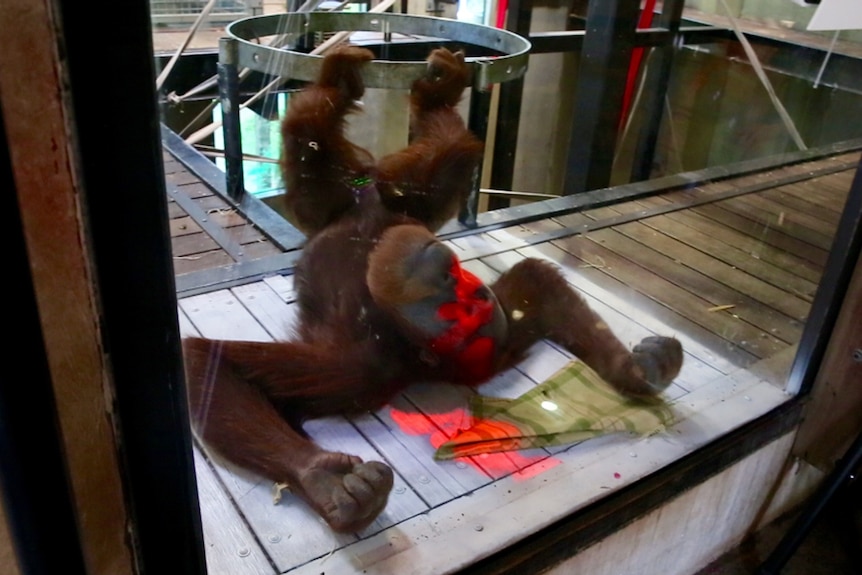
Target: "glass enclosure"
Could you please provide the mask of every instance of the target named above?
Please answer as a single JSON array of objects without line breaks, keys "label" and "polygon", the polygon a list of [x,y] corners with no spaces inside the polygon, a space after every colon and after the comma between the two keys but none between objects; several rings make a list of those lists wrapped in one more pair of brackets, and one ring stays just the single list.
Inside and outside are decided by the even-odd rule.
[{"label": "glass enclosure", "polygon": [[[842,247],[833,244],[848,210],[859,209],[858,185],[853,189],[862,138],[862,31],[807,29],[819,6],[802,1],[690,0],[686,2],[512,1],[297,2],[269,0],[177,2],[151,0],[174,268],[181,335],[217,340],[296,341],[301,287],[293,283],[307,237],[292,224],[280,163],[282,142],[281,121],[310,79],[301,59],[281,78],[282,60],[231,46],[231,21],[278,19],[241,39],[288,54],[322,54],[339,41],[369,47],[377,61],[394,63],[364,92],[361,108],[347,119],[346,136],[378,159],[406,145],[410,136],[409,88],[403,71],[439,46],[463,49],[476,77],[455,109],[485,149],[465,207],[437,231],[437,237],[476,279],[493,286],[506,271],[531,258],[550,263],[627,348],[655,335],[673,337],[683,345],[682,369],[661,395],[660,424],[641,429],[639,408],[622,401],[580,435],[534,432],[546,421],[534,415],[511,415],[534,434],[517,449],[490,449],[442,460],[439,447],[484,423],[477,404],[498,415],[502,404],[555,389],[580,362],[572,347],[548,339],[535,344],[523,360],[475,388],[434,381],[412,385],[382,406],[359,414],[308,419],[303,432],[321,448],[384,463],[393,470],[393,489],[382,512],[359,530],[335,533],[296,490],[225,459],[198,437],[194,448],[208,563],[212,572],[303,573],[373,569],[379,572],[451,572],[482,560],[727,436],[807,391],[822,316]],[[526,68],[485,84],[478,80],[494,60],[512,55],[485,43],[484,29],[501,28],[531,41]],[[351,32],[305,26],[307,12],[371,12],[374,28]],[[405,29],[386,13],[440,18],[475,27],[475,42],[441,23],[437,36]]]}]

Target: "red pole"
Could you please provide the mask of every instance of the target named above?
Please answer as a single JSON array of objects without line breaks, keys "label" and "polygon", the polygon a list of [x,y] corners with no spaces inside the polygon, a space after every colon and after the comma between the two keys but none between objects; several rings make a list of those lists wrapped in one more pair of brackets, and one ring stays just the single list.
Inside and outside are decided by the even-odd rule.
[{"label": "red pole", "polygon": [[504,29],[506,22],[506,14],[508,7],[508,0],[498,0],[498,5],[496,17],[496,27],[500,29]]},{"label": "red pole", "polygon": [[[635,47],[632,54],[628,71],[626,85],[623,97],[622,108],[620,117],[619,130],[622,130],[627,120],[630,109],[640,65],[643,55],[644,47]],[[637,29],[643,29],[651,26],[655,4],[655,0],[645,0],[637,25]]]}]

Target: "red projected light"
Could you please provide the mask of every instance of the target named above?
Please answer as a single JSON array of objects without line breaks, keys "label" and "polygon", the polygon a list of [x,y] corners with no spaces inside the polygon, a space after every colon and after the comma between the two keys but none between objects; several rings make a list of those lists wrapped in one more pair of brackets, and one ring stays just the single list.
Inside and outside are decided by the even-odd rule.
[{"label": "red projected light", "polygon": [[[390,407],[390,415],[392,419],[404,433],[411,435],[428,435],[430,444],[436,449],[452,437],[479,423],[498,426],[499,422],[476,420],[463,407],[444,413],[427,415],[415,412],[406,412]],[[495,478],[511,475],[518,480],[528,479],[556,466],[561,462],[557,459],[544,456],[526,456],[516,451],[487,453],[471,457],[461,457],[455,459]]]}]

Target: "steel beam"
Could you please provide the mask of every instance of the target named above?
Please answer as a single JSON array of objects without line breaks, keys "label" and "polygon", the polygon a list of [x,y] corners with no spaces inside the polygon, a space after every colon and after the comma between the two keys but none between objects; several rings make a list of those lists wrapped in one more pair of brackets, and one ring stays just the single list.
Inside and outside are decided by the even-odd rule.
[{"label": "steel beam", "polygon": [[221,38],[219,44],[218,81],[223,127],[226,171],[226,185],[228,195],[237,202],[241,201],[244,194],[243,159],[240,121],[238,59],[238,41],[228,38]]},{"label": "steel beam", "polygon": [[568,195],[609,186],[618,133],[627,69],[635,43],[635,26],[639,12],[639,2],[635,0],[590,0],[587,13],[586,30],[580,61],[574,108],[577,112],[573,119],[563,193]]},{"label": "steel beam", "polygon": [[[498,111],[497,116],[490,184],[490,188],[511,190],[512,188],[524,86],[524,76],[509,82],[502,83],[499,87]],[[533,0],[513,0],[509,2],[506,29],[524,37],[529,36],[532,17]],[[507,207],[511,204],[509,198],[490,196],[488,202],[488,210]]]},{"label": "steel beam", "polygon": [[[667,30],[671,35],[670,42],[653,48],[648,60],[649,64],[649,73],[642,78],[643,86],[642,93],[644,98],[643,105],[646,112],[644,123],[639,133],[636,145],[630,181],[640,181],[649,178],[652,169],[661,121],[664,116],[663,109],[675,54],[682,44],[679,34],[680,23],[684,0],[664,0],[658,23],[659,27]],[[631,109],[630,114],[635,112]]]}]

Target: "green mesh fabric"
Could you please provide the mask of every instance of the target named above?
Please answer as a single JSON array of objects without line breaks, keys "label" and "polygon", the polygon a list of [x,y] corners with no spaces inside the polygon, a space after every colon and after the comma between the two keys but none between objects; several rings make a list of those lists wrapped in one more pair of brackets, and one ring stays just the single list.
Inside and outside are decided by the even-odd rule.
[{"label": "green mesh fabric", "polygon": [[439,447],[435,455],[436,459],[445,459],[489,453],[575,443],[601,435],[620,432],[641,435],[648,435],[662,430],[674,419],[670,405],[659,399],[649,402],[629,400],[616,392],[582,361],[574,360],[547,380],[516,399],[501,399],[477,395],[471,400],[472,426],[461,432]]}]

